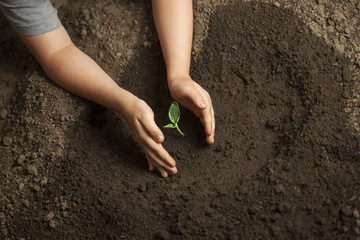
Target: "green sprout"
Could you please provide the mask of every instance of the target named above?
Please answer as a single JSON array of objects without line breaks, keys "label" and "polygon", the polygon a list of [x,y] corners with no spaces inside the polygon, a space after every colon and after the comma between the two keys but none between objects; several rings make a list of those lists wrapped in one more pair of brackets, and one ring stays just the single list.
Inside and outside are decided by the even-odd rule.
[{"label": "green sprout", "polygon": [[179,106],[177,102],[173,101],[173,102],[170,107],[169,110],[168,114],[169,118],[172,123],[166,125],[164,128],[176,128],[181,135],[184,136],[184,134],[180,129],[178,126],[178,123],[180,119],[180,111]]}]

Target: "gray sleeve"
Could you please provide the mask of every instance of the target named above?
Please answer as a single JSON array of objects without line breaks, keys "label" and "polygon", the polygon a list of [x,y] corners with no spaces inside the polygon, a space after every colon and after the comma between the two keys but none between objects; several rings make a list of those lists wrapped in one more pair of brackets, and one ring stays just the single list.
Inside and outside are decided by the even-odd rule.
[{"label": "gray sleeve", "polygon": [[50,0],[0,0],[0,9],[3,13],[15,31],[23,35],[37,35],[49,32],[58,28],[61,24],[59,19],[57,15],[57,11],[51,4]]}]

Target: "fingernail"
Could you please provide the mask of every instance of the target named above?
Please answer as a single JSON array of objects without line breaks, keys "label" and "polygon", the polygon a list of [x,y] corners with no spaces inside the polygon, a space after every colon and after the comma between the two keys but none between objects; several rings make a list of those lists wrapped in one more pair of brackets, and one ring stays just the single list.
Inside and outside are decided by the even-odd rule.
[{"label": "fingernail", "polygon": [[202,107],[206,107],[206,103],[204,102],[200,102],[200,106]]},{"label": "fingernail", "polygon": [[171,170],[172,174],[177,174],[178,171],[176,167]]},{"label": "fingernail", "polygon": [[156,139],[157,142],[162,142],[164,140],[164,136],[162,135],[158,135],[158,137]]}]

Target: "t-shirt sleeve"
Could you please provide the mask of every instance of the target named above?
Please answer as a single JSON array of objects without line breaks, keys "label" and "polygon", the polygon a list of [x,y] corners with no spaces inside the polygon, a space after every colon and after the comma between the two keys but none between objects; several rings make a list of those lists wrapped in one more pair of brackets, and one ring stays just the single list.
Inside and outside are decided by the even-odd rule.
[{"label": "t-shirt sleeve", "polygon": [[53,6],[49,0],[0,0],[0,9],[3,13],[15,31],[23,35],[37,35],[49,32],[58,28],[61,24],[59,19],[57,15],[57,10]]}]

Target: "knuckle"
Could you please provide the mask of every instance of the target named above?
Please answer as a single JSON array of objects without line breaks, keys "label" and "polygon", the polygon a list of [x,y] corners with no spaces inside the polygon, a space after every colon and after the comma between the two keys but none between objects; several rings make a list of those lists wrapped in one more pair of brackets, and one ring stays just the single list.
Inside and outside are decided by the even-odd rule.
[{"label": "knuckle", "polygon": [[147,104],[141,99],[136,100],[133,104],[132,107],[137,109],[141,108],[144,104]]},{"label": "knuckle", "polygon": [[139,99],[138,103],[137,101],[138,106],[142,106],[147,105],[145,101],[141,99]]}]

